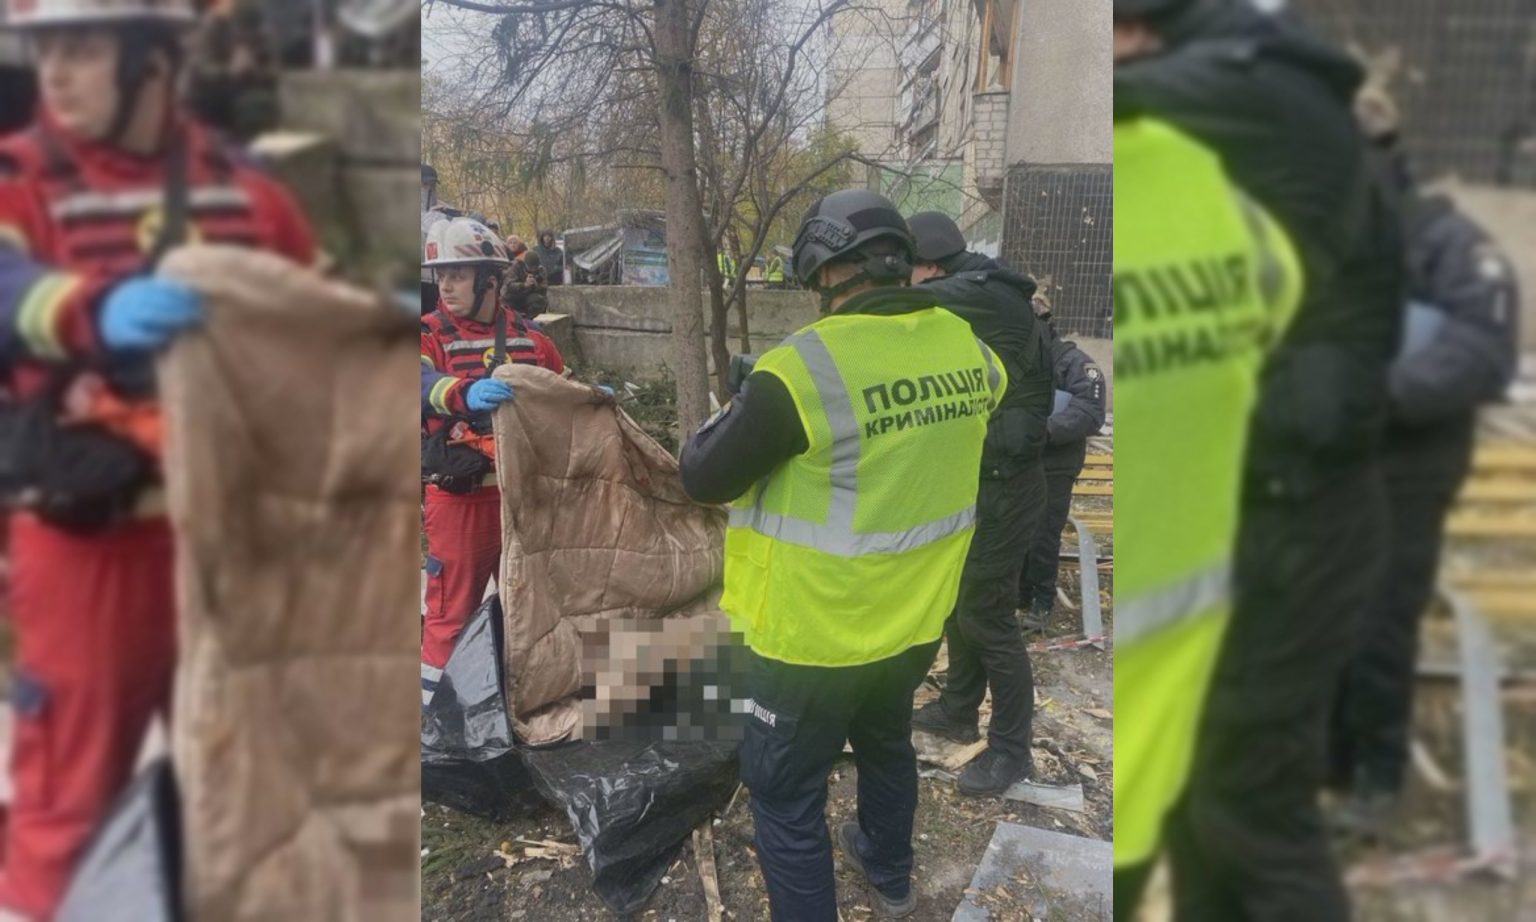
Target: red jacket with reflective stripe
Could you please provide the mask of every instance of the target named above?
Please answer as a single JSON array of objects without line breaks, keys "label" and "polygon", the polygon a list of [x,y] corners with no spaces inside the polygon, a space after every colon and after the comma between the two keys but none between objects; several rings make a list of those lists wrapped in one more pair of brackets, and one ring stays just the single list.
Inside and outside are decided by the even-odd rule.
[{"label": "red jacket with reflective stripe", "polygon": [[[451,316],[440,302],[437,310],[421,319],[421,391],[423,420],[426,432],[435,432],[446,417],[467,416],[466,395],[470,383],[487,376],[494,353],[495,332],[494,323],[483,323]],[[553,341],[542,333],[531,329],[519,315],[503,306],[507,314],[507,359],[509,363],[535,365],[559,374],[564,372],[563,359]]]},{"label": "red jacket with reflective stripe", "polygon": [[[147,158],[70,137],[45,119],[26,131],[0,139],[0,359],[17,374],[13,383],[24,396],[43,377],[37,359],[91,359],[100,353],[95,316],[104,292],[128,276],[143,270],[163,218],[167,166],[166,157]],[[177,126],[187,142],[187,240],[250,246],[276,252],[306,266],[316,261],[313,232],[292,198],[276,181],[231,157],[205,128],[187,120]]]}]

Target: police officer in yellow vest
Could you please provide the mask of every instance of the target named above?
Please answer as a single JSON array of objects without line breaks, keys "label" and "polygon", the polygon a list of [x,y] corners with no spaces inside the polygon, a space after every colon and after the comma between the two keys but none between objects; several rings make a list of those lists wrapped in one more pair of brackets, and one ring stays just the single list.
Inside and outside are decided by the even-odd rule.
[{"label": "police officer in yellow vest", "polygon": [[793,245],[797,280],[821,295],[824,316],[760,357],[738,397],[691,438],[682,455],[683,485],[699,502],[731,502],[723,604],[749,648],[747,731],[741,752],[741,778],[751,792],[757,847],[775,922],[834,922],[838,917],[831,838],[824,815],[827,774],[847,741],[852,743],[858,777],[859,818],[836,831],[846,862],[869,880],[877,909],[888,918],[913,912],[911,836],[919,786],[909,728],[913,694],[932,664],[946,617],[955,606],[963,564],[973,535],[981,451],[990,415],[1007,384],[1002,365],[962,319],[936,306],[930,293],[908,287],[914,245],[906,223],[893,205],[872,191],[846,189],[813,204]]},{"label": "police officer in yellow vest", "polygon": [[1242,465],[1262,359],[1300,301],[1301,275],[1293,248],[1278,225],[1230,183],[1215,154],[1167,124],[1121,111],[1130,104],[1116,89],[1114,262],[1116,411],[1116,548],[1114,858],[1115,920],[1134,919],[1136,902],[1163,838],[1165,818],[1187,781],[1199,718],[1231,609],[1229,582],[1237,526]]},{"label": "police officer in yellow vest", "polygon": [[768,257],[764,274],[764,279],[766,287],[776,289],[784,287],[785,279],[784,263],[783,258],[775,252]]}]

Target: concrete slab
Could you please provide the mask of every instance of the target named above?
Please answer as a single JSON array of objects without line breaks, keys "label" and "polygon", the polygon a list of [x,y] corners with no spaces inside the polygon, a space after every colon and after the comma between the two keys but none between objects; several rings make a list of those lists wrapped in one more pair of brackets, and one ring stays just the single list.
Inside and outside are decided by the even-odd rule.
[{"label": "concrete slab", "polygon": [[1112,845],[1109,841],[1095,840],[1004,822],[999,824],[976,873],[951,922],[988,922],[997,918],[987,906],[1006,900],[1009,905],[1022,904],[1033,918],[1095,922],[1112,918]]}]

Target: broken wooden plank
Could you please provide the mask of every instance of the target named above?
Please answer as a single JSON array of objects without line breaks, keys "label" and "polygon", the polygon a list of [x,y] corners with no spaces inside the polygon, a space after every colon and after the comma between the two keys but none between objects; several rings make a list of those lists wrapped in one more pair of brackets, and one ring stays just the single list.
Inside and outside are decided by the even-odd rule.
[{"label": "broken wooden plank", "polygon": [[1464,512],[1452,513],[1447,522],[1447,534],[1456,537],[1479,538],[1525,538],[1536,537],[1536,516],[1506,513]]},{"label": "broken wooden plank", "polygon": [[1474,453],[1473,465],[1474,471],[1497,470],[1536,470],[1536,446],[1513,443],[1480,445]]},{"label": "broken wooden plank", "polygon": [[693,832],[693,844],[698,871],[703,887],[707,910],[708,922],[722,922],[724,910],[719,887],[712,836],[712,821],[707,819]]}]

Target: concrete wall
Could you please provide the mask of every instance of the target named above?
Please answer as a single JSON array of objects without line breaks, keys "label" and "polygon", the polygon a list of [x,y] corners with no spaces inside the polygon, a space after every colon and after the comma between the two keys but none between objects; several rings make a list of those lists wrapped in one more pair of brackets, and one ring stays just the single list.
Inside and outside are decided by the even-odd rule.
[{"label": "concrete wall", "polygon": [[1104,163],[1112,162],[1112,0],[1030,0],[1020,3],[1015,11],[1017,32],[1008,135],[1008,162],[1041,164]]},{"label": "concrete wall", "polygon": [[[575,347],[575,359],[587,367],[602,367],[640,380],[661,377],[670,357],[671,306],[669,289],[632,286],[562,286],[550,289],[550,313],[569,316]],[[807,291],[749,291],[747,300],[754,352],[762,352],[819,317],[817,297]],[[1110,341],[1069,335],[1103,370],[1113,390],[1112,345]],[[733,353],[739,350],[739,328],[732,317],[729,345]]]},{"label": "concrete wall", "polygon": [[[669,289],[662,287],[616,286],[559,286],[549,290],[550,313],[570,315],[578,360],[585,366],[610,369],[636,378],[653,379],[661,376],[670,360],[671,305]],[[762,352],[818,317],[818,298],[807,291],[749,291],[747,300],[754,351]],[[738,351],[740,330],[733,317],[729,329],[731,351]]]},{"label": "concrete wall", "polygon": [[[315,223],[323,227],[329,245],[342,250],[339,257],[364,264],[363,273],[372,276],[399,276],[408,282],[419,264],[420,73],[415,69],[403,70],[305,71],[283,74],[280,90],[285,132],[310,134],[325,138],[331,154],[327,175],[314,176],[314,168],[299,164],[284,177],[295,187]],[[323,156],[310,148],[302,148],[310,157]]]}]

